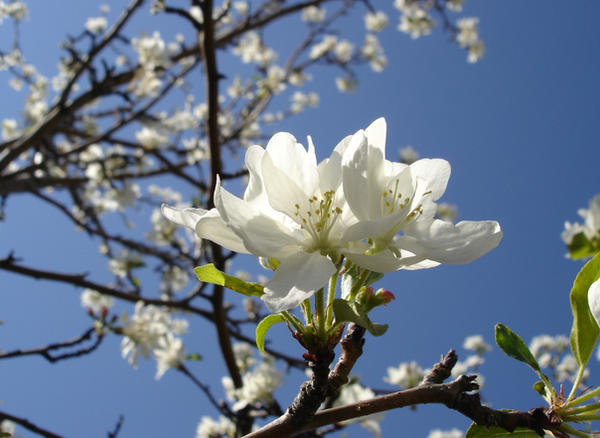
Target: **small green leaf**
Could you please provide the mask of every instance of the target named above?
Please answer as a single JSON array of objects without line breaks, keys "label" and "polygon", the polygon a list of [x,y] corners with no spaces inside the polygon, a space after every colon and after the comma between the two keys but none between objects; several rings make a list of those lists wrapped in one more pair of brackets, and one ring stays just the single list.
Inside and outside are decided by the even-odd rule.
[{"label": "small green leaf", "polygon": [[590,257],[598,252],[598,248],[594,244],[594,242],[589,240],[585,233],[581,232],[572,237],[571,241],[567,246],[569,253],[570,257],[576,260]]},{"label": "small green leaf", "polygon": [[542,381],[538,381],[533,385],[533,389],[539,394],[543,397],[545,398],[546,394],[545,387],[544,383]]},{"label": "small green leaf", "polygon": [[196,361],[200,361],[204,359],[203,358],[200,354],[196,353],[191,354],[187,355],[186,360]]},{"label": "small green leaf", "polygon": [[[356,265],[352,265],[352,266],[342,277],[340,285],[341,285],[342,297],[346,297],[353,289],[356,285],[360,278],[361,274],[358,269]],[[382,273],[370,271],[367,276],[365,280],[361,286],[368,286],[384,277]]]},{"label": "small green leaf", "polygon": [[285,320],[283,316],[279,314],[273,314],[264,318],[258,325],[256,329],[256,344],[258,348],[261,352],[264,352],[264,348],[265,336],[268,330],[274,325],[281,322],[284,322]]},{"label": "small green leaf", "polygon": [[587,296],[589,288],[593,282],[600,278],[600,253],[583,266],[579,272],[574,282],[573,287],[570,293],[570,300],[573,317],[573,324],[571,332],[570,341],[571,348],[574,356],[580,366],[585,366],[589,360],[593,352],[597,340],[600,333],[600,329],[597,324],[590,311]]},{"label": "small green leaf", "polygon": [[333,310],[335,317],[336,323],[343,322],[353,322],[366,329],[374,336],[382,336],[388,329],[388,324],[377,324],[372,322],[362,307],[357,302],[349,302],[343,299],[335,299],[333,302]]},{"label": "small green leaf", "polygon": [[502,437],[511,438],[539,438],[539,435],[535,432],[529,429],[523,428],[517,428],[511,433],[504,429],[496,427],[490,427],[488,428],[472,423],[466,433],[465,438],[504,438]]},{"label": "small green leaf", "polygon": [[200,281],[219,285],[227,288],[247,296],[251,296],[254,295],[259,297],[264,294],[264,287],[257,283],[246,282],[236,277],[227,274],[219,270],[211,263],[194,269],[195,274]]},{"label": "small green leaf", "polygon": [[535,358],[520,336],[501,323],[495,325],[495,336],[496,342],[499,346],[507,355],[525,363],[532,367],[535,371],[540,372],[540,367]]},{"label": "small green leaf", "polygon": [[0,432],[0,438],[9,438],[13,436],[9,433],[5,432]]}]

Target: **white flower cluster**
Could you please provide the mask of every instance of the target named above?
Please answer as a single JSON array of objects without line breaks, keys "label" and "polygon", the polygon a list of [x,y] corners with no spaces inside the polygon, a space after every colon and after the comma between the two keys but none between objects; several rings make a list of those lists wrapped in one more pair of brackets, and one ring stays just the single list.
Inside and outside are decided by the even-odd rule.
[{"label": "white flower cluster", "polygon": [[300,91],[297,91],[291,96],[292,104],[289,109],[294,113],[297,114],[303,111],[307,107],[315,107],[319,105],[319,95],[313,92],[306,94]]},{"label": "white flower cluster", "polygon": [[14,1],[10,1],[8,2],[0,1],[0,22],[1,24],[4,18],[9,18],[17,21],[21,20],[27,16],[28,10],[26,5],[23,1],[18,0]]},{"label": "white flower cluster", "polygon": [[250,31],[252,32],[246,32],[240,39],[237,46],[233,48],[233,54],[234,54],[240,57],[243,63],[254,63],[261,67],[265,68],[273,62],[277,57],[277,56],[274,50],[264,44],[258,32]]},{"label": "white flower cluster", "polygon": [[133,368],[137,368],[137,362],[140,355],[148,359],[151,354],[157,359],[157,370],[156,379],[160,378],[168,368],[182,364],[186,356],[181,339],[175,336],[183,334],[187,331],[188,324],[186,320],[172,318],[171,313],[163,308],[151,305],[145,305],[140,301],[136,304],[134,313],[125,323],[122,329],[123,338],[121,344],[122,358],[128,358],[129,363]]},{"label": "white flower cluster", "polygon": [[115,275],[122,278],[127,276],[130,271],[136,268],[144,266],[144,262],[141,254],[134,251],[123,250],[120,255],[109,260],[108,266],[110,271]]},{"label": "white flower cluster", "polygon": [[400,22],[397,29],[408,34],[414,39],[424,36],[429,35],[435,25],[435,22],[429,13],[429,11],[422,7],[418,1],[410,0],[395,0],[394,6],[401,11]]},{"label": "white flower cluster", "polygon": [[478,355],[482,355],[492,349],[490,345],[486,343],[481,335],[474,335],[466,337],[463,343],[463,349],[468,350],[474,351]]},{"label": "white flower cluster", "polygon": [[236,428],[233,422],[224,416],[220,416],[218,422],[207,416],[203,416],[197,427],[196,434],[196,438],[208,438],[223,437],[234,438],[236,435]]},{"label": "white flower cluster", "polygon": [[372,12],[370,11],[364,16],[365,26],[368,31],[377,33],[383,30],[388,25],[389,21],[387,15],[382,11],[378,11]]},{"label": "white flower cluster", "polygon": [[468,53],[467,59],[469,63],[474,63],[483,57],[485,50],[484,42],[480,40],[478,26],[479,19],[475,17],[465,17],[458,20],[456,25],[459,33],[456,36],[456,40],[460,47],[467,49]]},{"label": "white flower cluster", "polygon": [[[338,397],[334,402],[332,408],[344,406],[355,403],[375,397],[375,393],[370,388],[362,386],[359,382],[352,382],[343,386],[342,387]],[[341,422],[343,424],[351,424],[360,422],[361,426],[367,429],[377,438],[381,438],[381,428],[379,423],[383,421],[384,417],[384,413],[382,412],[377,413]]]},{"label": "white flower cluster", "polygon": [[93,34],[99,34],[103,32],[106,28],[108,23],[106,17],[101,16],[99,17],[92,17],[88,18],[85,24],[86,30]]},{"label": "white flower cluster", "polygon": [[437,429],[431,430],[427,437],[428,438],[464,438],[464,432],[456,428],[454,428],[450,430],[445,430]]},{"label": "white flower cluster", "polygon": [[[583,257],[593,256],[595,252],[600,251],[600,193],[590,200],[588,209],[579,209],[578,214],[583,220],[582,224],[577,222],[573,223],[566,221],[564,230],[561,235],[562,239],[569,248],[571,258],[582,258],[577,255],[577,251],[581,247],[587,250],[582,253]],[[577,239],[583,242],[578,242]]]},{"label": "white flower cluster", "polygon": [[387,367],[387,376],[383,378],[384,381],[392,385],[396,385],[404,389],[408,389],[417,386],[425,376],[426,371],[423,370],[416,361],[400,363],[398,367]]},{"label": "white flower cluster", "polygon": [[[418,386],[425,376],[429,373],[429,369],[423,370],[416,361],[400,363],[397,367],[388,367],[387,372],[387,376],[382,379],[389,384],[398,386],[403,389],[407,389]],[[483,339],[481,335],[474,335],[466,337],[463,344],[463,349],[474,351],[475,354],[468,356],[465,361],[458,361],[452,369],[452,376],[457,377],[470,371],[476,371],[480,365],[484,362],[483,355],[492,349]],[[483,382],[482,376],[478,376],[478,382],[481,386]]]},{"label": "white flower cluster", "polygon": [[189,276],[187,271],[179,267],[174,265],[175,266],[167,266],[162,273],[161,278],[160,289],[162,293],[168,295],[174,292],[181,291],[187,285],[189,280]]},{"label": "white flower cluster", "polygon": [[246,348],[237,347],[233,350],[236,356],[236,362],[241,366],[243,387],[239,388],[235,388],[233,382],[230,377],[222,377],[222,383],[228,399],[234,403],[233,410],[236,411],[241,409],[250,404],[258,404],[256,403],[268,404],[272,401],[274,391],[282,385],[283,373],[275,368],[275,359],[266,354],[262,356],[262,360],[250,368],[255,362],[254,357]]},{"label": "white flower cluster", "polygon": [[92,289],[86,288],[82,293],[80,298],[81,306],[85,308],[90,310],[95,313],[99,313],[105,309],[109,309],[113,307],[114,303],[113,297],[103,294],[97,291]]},{"label": "white flower cluster", "polygon": [[[569,348],[569,339],[563,335],[552,336],[548,335],[540,335],[533,338],[529,346],[530,350],[542,368],[547,368],[551,370],[554,377],[557,382],[563,382],[568,380],[573,381],[578,370],[578,367],[575,358],[570,354],[566,354]],[[584,378],[589,374],[587,369]]]},{"label": "white flower cluster", "polygon": [[326,12],[324,8],[316,6],[309,6],[303,9],[301,17],[303,21],[310,23],[320,23],[325,20]]},{"label": "white flower cluster", "polygon": [[171,207],[163,205],[162,212],[169,220],[194,230],[200,238],[208,239],[233,251],[276,259],[280,262],[272,278],[266,283],[262,299],[273,313],[294,308],[321,288],[337,270],[334,262],[342,255],[360,267],[377,272],[429,268],[443,263],[462,264],[471,262],[496,247],[503,235],[496,221],[463,221],[456,224],[435,218],[437,200],[445,190],[451,168],[444,159],[420,160],[410,165],[385,160],[386,123],[380,118],[367,128],[343,139],[334,150],[332,156],[317,165],[314,146],[310,137],[308,152],[290,133],[277,133],[264,148],[254,145],[247,149],[246,166],[249,171],[249,181],[243,198],[236,197],[219,185],[215,192],[215,208],[210,210]]},{"label": "white flower cluster", "polygon": [[135,94],[141,97],[153,97],[157,95],[162,85],[162,81],[160,78],[159,68],[168,68],[171,64],[166,46],[158,31],[155,31],[151,36],[143,35],[138,38],[132,38],[131,42],[134,49],[138,55],[138,61],[140,65],[137,76],[136,85],[134,90]]}]

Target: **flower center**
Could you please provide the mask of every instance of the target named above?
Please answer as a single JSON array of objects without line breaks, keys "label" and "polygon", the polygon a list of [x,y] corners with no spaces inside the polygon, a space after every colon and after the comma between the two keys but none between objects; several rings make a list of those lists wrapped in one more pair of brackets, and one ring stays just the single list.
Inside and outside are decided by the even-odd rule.
[{"label": "flower center", "polygon": [[308,207],[304,212],[299,204],[295,204],[295,211],[294,215],[298,218],[301,228],[307,232],[311,237],[313,242],[310,248],[311,250],[328,249],[328,237],[330,232],[343,210],[334,204],[335,191],[326,191],[321,197],[313,196],[308,199]]},{"label": "flower center", "polygon": [[411,198],[407,196],[403,196],[399,189],[400,183],[399,178],[396,178],[394,183],[393,188],[388,188],[387,191],[383,191],[381,197],[380,203],[382,215],[388,215],[401,210],[410,202]]}]

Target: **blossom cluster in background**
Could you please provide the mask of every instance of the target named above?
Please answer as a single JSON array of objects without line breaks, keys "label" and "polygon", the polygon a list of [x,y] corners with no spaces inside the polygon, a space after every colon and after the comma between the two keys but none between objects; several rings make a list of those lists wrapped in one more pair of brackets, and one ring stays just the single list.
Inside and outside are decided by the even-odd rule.
[{"label": "blossom cluster in background", "polygon": [[565,222],[565,228],[561,235],[562,238],[567,247],[568,251],[567,256],[574,259],[582,259],[591,257],[600,251],[600,194],[589,200],[589,209],[579,209],[578,214],[583,219],[583,223],[576,222],[572,223],[568,221]]}]

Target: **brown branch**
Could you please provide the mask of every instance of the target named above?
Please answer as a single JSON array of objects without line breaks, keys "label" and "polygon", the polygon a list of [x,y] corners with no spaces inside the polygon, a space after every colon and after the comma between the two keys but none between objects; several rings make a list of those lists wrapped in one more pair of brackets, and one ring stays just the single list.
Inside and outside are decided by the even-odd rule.
[{"label": "brown branch", "polygon": [[[71,340],[47,345],[48,346],[26,350],[21,349],[0,353],[0,359],[2,359],[32,355],[40,355],[53,364],[61,360],[73,358],[85,355],[90,353],[97,349],[103,339],[103,336],[97,333],[93,327],[87,330],[81,335]],[[96,339],[92,345],[72,352],[56,355],[52,355],[52,352],[80,344],[92,338],[93,333],[96,333]]]},{"label": "brown branch", "polygon": [[[442,404],[465,415],[479,425],[489,427],[500,427],[511,432],[518,427],[528,428],[543,436],[545,430],[557,430],[560,425],[560,418],[554,414],[551,408],[534,408],[527,412],[495,410],[481,404],[480,394],[471,392],[479,389],[475,375],[463,375],[449,383],[425,384],[406,390],[384,395],[349,405],[320,411],[315,414],[309,421],[302,425],[295,423],[290,415],[286,414],[257,431],[247,435],[246,438],[277,438],[283,436],[289,437],[324,426],[376,413],[404,407],[422,404]],[[436,365],[429,376],[429,380],[441,379],[452,367],[456,361],[456,354],[452,350]]]},{"label": "brown branch", "polygon": [[[215,37],[215,27],[213,19],[213,0],[205,0],[200,3],[205,21],[203,32],[198,34],[203,51],[204,70],[206,75],[206,92],[208,109],[207,124],[208,141],[211,158],[210,195],[214,193],[222,166],[218,120],[219,112],[219,85],[220,75],[217,68]],[[220,348],[227,367],[235,388],[241,388],[243,384],[240,372],[235,359],[227,326],[226,316],[223,304],[224,298],[223,286],[215,285],[213,291],[212,302],[214,313],[214,318]],[[211,243],[213,262],[218,269],[223,270],[225,265],[221,247],[215,243]],[[210,197],[209,207],[214,207],[214,201]]]},{"label": "brown branch", "polygon": [[86,280],[86,275],[82,274],[67,274],[41,270],[27,267],[16,263],[14,257],[10,256],[0,260],[0,269],[39,279],[44,279],[71,284],[75,286],[92,289],[104,294],[126,301],[134,303],[138,301],[142,301],[146,304],[150,304],[158,306],[190,312],[201,316],[213,322],[214,318],[211,312],[190,305],[186,302],[174,301],[166,301],[159,299],[154,299],[140,296],[133,291],[123,291],[97,283]]},{"label": "brown branch", "polygon": [[36,425],[25,418],[17,417],[8,413],[0,411],[0,421],[7,420],[11,421],[22,426],[27,429],[39,435],[43,436],[47,438],[63,438],[63,436],[59,435],[41,427]]}]

